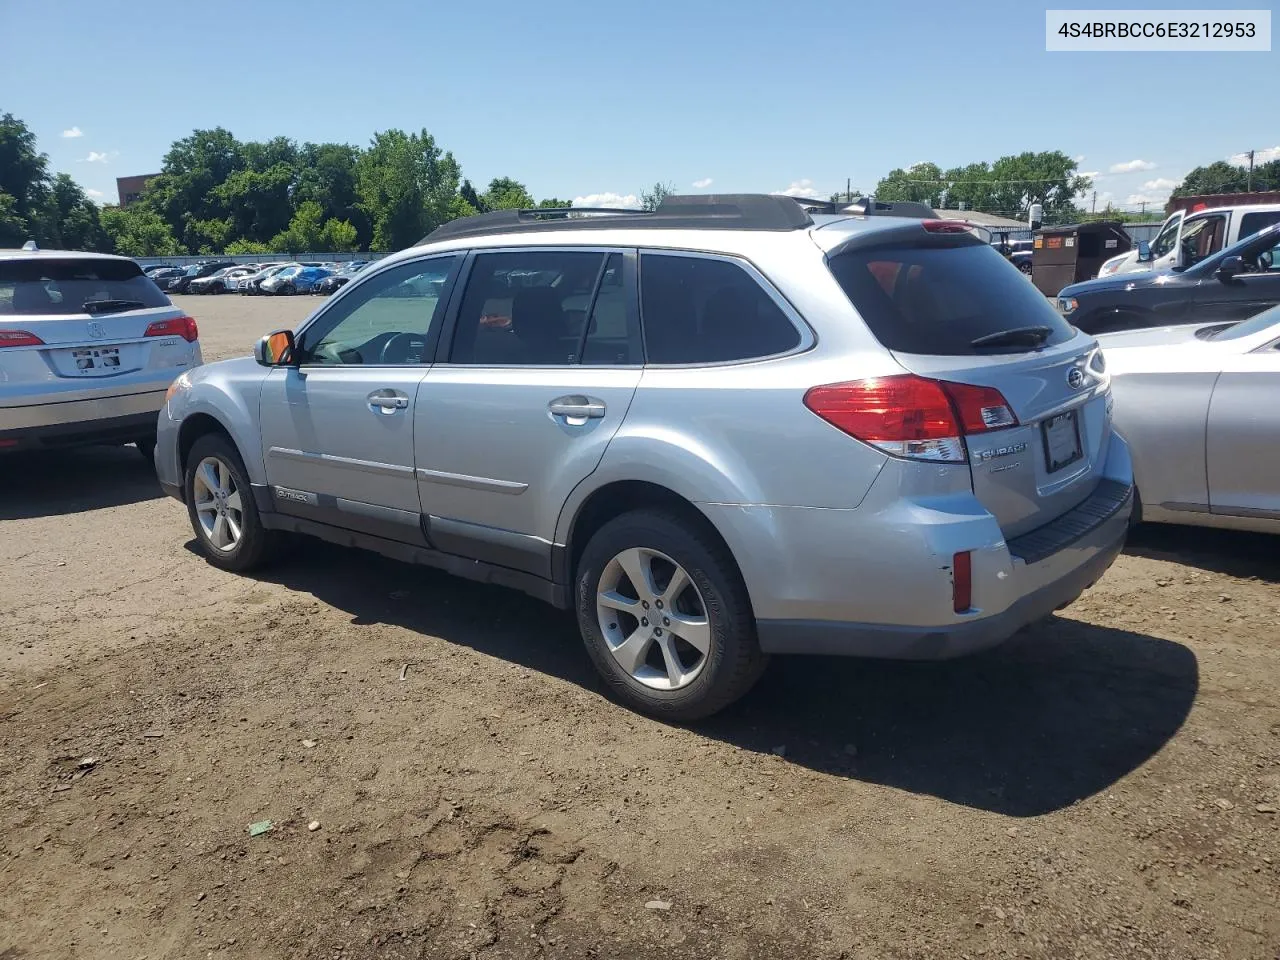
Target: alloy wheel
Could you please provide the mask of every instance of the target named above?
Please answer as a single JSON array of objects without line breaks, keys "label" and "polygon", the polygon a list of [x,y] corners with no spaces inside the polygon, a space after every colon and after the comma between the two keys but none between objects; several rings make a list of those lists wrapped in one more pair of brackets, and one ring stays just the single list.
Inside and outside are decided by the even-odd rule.
[{"label": "alloy wheel", "polygon": [[611,654],[628,675],[646,687],[658,690],[678,690],[692,683],[703,671],[711,648],[711,628],[702,596],[684,568],[662,552],[634,546],[619,553],[605,566],[598,583],[596,600],[598,624]]},{"label": "alloy wheel", "polygon": [[229,552],[235,549],[242,539],[244,527],[242,496],[230,466],[218,457],[206,457],[197,465],[193,480],[193,495],[196,514],[205,537],[212,547],[222,552]]}]

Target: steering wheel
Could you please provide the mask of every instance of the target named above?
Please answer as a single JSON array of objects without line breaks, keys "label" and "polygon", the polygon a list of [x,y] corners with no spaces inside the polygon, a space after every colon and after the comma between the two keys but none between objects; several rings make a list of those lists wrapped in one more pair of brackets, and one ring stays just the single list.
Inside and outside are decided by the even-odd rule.
[{"label": "steering wheel", "polygon": [[425,354],[426,338],[424,334],[414,333],[400,333],[389,338],[385,343],[380,353],[379,362],[383,364],[394,364],[421,363]]}]

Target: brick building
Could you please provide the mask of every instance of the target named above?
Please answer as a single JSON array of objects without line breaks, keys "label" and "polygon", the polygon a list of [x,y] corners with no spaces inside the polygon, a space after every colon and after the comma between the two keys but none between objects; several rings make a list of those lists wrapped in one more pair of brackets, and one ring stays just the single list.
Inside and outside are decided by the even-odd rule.
[{"label": "brick building", "polygon": [[150,174],[122,177],[117,178],[117,188],[119,199],[120,208],[126,207],[139,198],[149,181],[155,178],[159,174]]}]

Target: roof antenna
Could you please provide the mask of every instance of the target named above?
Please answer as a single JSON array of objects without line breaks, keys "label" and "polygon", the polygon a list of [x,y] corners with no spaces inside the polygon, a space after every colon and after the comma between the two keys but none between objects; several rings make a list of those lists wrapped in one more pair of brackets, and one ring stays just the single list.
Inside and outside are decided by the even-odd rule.
[{"label": "roof antenna", "polygon": [[23,245],[22,250],[28,252],[38,251],[39,249],[35,241],[33,240],[29,240]]}]

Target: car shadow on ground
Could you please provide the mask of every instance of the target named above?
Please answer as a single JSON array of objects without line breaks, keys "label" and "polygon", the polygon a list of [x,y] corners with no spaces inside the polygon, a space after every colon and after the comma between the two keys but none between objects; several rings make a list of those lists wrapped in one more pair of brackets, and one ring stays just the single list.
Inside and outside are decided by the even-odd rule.
[{"label": "car shadow on ground", "polygon": [[1280,583],[1280,539],[1277,535],[1198,527],[1147,523],[1131,532],[1124,552],[1149,559],[1173,562],[1239,578],[1253,578],[1272,583]]},{"label": "car shadow on ground", "polygon": [[23,519],[79,513],[83,511],[114,507],[162,497],[154,466],[143,457],[134,445],[113,447],[86,447],[0,455],[0,520]]},{"label": "car shadow on ground", "polygon": [[[1198,688],[1198,663],[1188,647],[1136,633],[1057,618],[1029,630],[994,651],[962,660],[920,664],[828,658],[776,658],[756,690],[723,713],[692,727],[696,732],[762,754],[782,748],[786,760],[832,775],[890,786],[1012,816],[1033,816],[1059,809],[1107,788],[1151,758],[1177,732],[1189,713]],[[516,593],[326,544],[310,542],[262,576],[346,611],[356,624],[387,623],[436,637],[602,692],[602,687],[582,647],[572,615]]]}]

